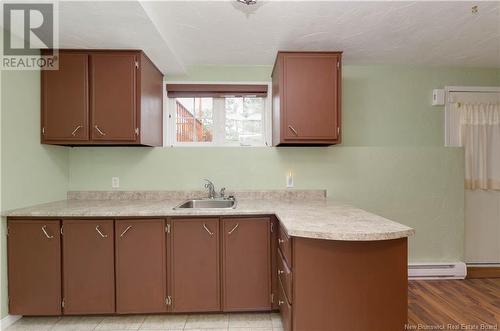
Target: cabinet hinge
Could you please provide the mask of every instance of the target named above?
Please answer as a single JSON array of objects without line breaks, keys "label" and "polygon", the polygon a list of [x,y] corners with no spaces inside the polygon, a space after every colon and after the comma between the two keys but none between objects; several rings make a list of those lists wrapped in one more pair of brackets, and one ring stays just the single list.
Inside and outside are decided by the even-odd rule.
[{"label": "cabinet hinge", "polygon": [[171,227],[170,224],[166,224],[165,228],[165,232],[169,234],[170,232]]},{"label": "cabinet hinge", "polygon": [[167,296],[165,299],[165,304],[169,306],[172,305],[172,300],[171,296]]},{"label": "cabinet hinge", "polygon": [[139,128],[136,128],[135,130],[135,134],[138,135],[139,135]]},{"label": "cabinet hinge", "polygon": [[139,66],[139,62],[137,61],[135,61],[135,66],[138,70]]},{"label": "cabinet hinge", "polygon": [[63,298],[61,302],[61,307],[64,308],[65,306],[65,299]]},{"label": "cabinet hinge", "polygon": [[340,135],[340,127],[337,127],[337,135]]},{"label": "cabinet hinge", "polygon": [[61,236],[62,235],[64,234],[63,229],[64,225],[61,225],[60,232]]},{"label": "cabinet hinge", "polygon": [[271,303],[274,303],[274,294],[270,294],[270,297]]},{"label": "cabinet hinge", "polygon": [[270,227],[271,234],[274,230],[274,222],[271,222],[271,229]]},{"label": "cabinet hinge", "polygon": [[45,135],[45,129],[46,128],[42,127],[42,135]]},{"label": "cabinet hinge", "polygon": [[340,61],[337,61],[337,68],[340,68]]}]

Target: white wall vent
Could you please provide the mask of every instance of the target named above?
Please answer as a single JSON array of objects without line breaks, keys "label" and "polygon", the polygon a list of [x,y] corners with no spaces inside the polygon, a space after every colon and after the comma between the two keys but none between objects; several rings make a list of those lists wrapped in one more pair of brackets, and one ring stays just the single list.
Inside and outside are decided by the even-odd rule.
[{"label": "white wall vent", "polygon": [[439,262],[435,263],[413,263],[409,264],[408,269],[408,279],[464,279],[467,274],[467,270],[465,262],[453,262],[449,263],[445,262]]}]

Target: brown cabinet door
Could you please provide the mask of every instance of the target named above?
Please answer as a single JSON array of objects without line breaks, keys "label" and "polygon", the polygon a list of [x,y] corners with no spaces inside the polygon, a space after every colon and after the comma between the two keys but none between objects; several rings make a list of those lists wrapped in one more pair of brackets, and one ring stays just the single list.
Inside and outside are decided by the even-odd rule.
[{"label": "brown cabinet door", "polygon": [[283,96],[283,113],[282,133],[285,140],[332,140],[337,139],[338,99],[338,66],[340,55],[334,54],[308,53],[285,54],[283,61],[284,79],[282,90]]},{"label": "brown cabinet door", "polygon": [[164,220],[155,219],[141,220],[115,220],[116,290],[116,313],[149,313],[166,311],[166,273],[165,224]]},{"label": "brown cabinet door", "polygon": [[88,140],[88,115],[88,55],[81,53],[66,53],[61,51],[59,54],[59,70],[44,70],[41,72],[42,84],[42,141],[83,141]]},{"label": "brown cabinet door", "polygon": [[91,136],[92,140],[101,141],[129,141],[134,142],[136,138],[136,65],[137,58],[135,54],[127,53],[100,53],[98,54],[91,54],[91,76]]},{"label": "brown cabinet door", "polygon": [[63,278],[64,314],[94,314],[115,313],[114,271],[114,233],[113,220],[63,220]]},{"label": "brown cabinet door", "polygon": [[8,225],[8,281],[9,303],[9,314],[14,315],[61,315],[61,261],[60,238],[60,222],[56,220],[9,220]]},{"label": "brown cabinet door", "polygon": [[223,276],[223,311],[271,310],[271,285],[270,228],[270,218],[228,218],[222,220],[223,254],[222,264]]},{"label": "brown cabinet door", "polygon": [[171,240],[171,279],[172,309],[176,312],[197,312],[220,311],[219,262],[219,232],[218,227],[219,223],[217,218],[197,218],[195,219],[172,219]]}]

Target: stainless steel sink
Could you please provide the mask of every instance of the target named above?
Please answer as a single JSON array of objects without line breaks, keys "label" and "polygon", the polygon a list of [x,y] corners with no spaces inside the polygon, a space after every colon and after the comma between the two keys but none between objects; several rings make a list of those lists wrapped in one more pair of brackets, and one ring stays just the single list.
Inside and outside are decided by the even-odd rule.
[{"label": "stainless steel sink", "polygon": [[188,200],[173,208],[175,209],[173,210],[182,209],[232,209],[236,208],[237,203],[235,199],[220,199],[214,198],[216,199],[196,199]]}]

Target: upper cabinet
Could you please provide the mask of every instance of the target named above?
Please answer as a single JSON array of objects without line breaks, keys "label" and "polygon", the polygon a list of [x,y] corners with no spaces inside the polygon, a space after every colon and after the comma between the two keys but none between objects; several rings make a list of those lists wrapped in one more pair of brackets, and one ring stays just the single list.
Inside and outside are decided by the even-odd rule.
[{"label": "upper cabinet", "polygon": [[290,145],[329,145],[341,143],[341,123],[340,119],[341,111],[341,52],[278,52],[272,75],[273,129],[273,145],[277,146]]},{"label": "upper cabinet", "polygon": [[65,145],[131,145],[162,146],[162,110],[163,96],[162,91],[163,75],[142,51],[90,51],[60,50],[59,55],[59,70],[42,71],[42,143]]}]

